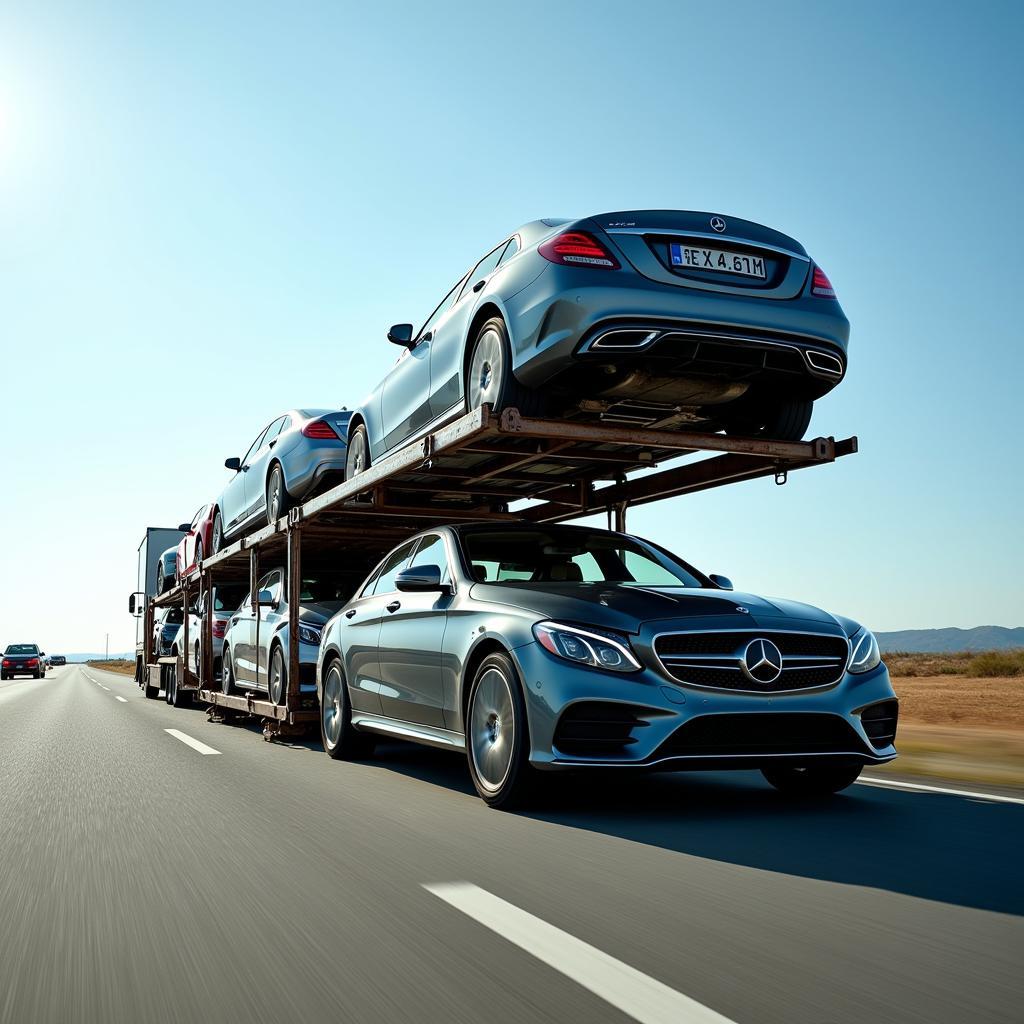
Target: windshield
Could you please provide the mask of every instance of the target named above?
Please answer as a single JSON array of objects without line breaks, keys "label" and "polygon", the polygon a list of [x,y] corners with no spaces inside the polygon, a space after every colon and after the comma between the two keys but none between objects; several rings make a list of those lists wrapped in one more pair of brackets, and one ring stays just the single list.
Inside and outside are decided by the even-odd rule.
[{"label": "windshield", "polygon": [[39,650],[37,646],[33,644],[14,644],[7,647],[5,651],[5,655],[12,655],[16,656],[21,655],[38,656]]},{"label": "windshield", "polygon": [[499,529],[462,532],[461,540],[475,580],[496,583],[564,583],[568,582],[632,584],[642,586],[668,586],[698,588],[712,585],[700,573],[664,552],[639,540],[604,531],[573,527],[552,527],[533,530]]},{"label": "windshield", "polygon": [[220,585],[214,589],[214,611],[234,611],[239,608],[246,593],[246,585],[240,584],[233,586]]}]

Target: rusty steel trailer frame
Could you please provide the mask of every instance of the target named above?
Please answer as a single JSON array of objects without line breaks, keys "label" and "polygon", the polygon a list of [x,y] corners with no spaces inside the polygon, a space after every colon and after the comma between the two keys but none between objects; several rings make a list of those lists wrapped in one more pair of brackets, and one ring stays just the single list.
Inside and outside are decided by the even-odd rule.
[{"label": "rusty steel trailer frame", "polygon": [[[724,485],[771,476],[781,485],[792,471],[830,463],[858,450],[857,438],[790,441],[528,418],[511,408],[497,415],[486,405],[440,427],[367,468],[365,472],[314,496],[282,517],[206,559],[175,588],[146,602],[146,686],[156,672],[161,684],[172,666],[180,689],[196,693],[213,715],[249,714],[264,718],[266,738],[316,722],[318,710],[302,706],[300,687],[298,642],[289,642],[286,698],[283,706],[248,694],[226,694],[214,688],[213,627],[213,590],[218,581],[248,579],[258,638],[260,615],[257,586],[263,557],[285,554],[287,564],[289,637],[298,637],[303,547],[358,549],[376,560],[406,536],[443,523],[481,520],[553,523],[605,512],[616,530],[625,532],[627,508]],[[154,609],[172,604],[183,607],[183,649],[177,660],[152,658]],[[205,593],[207,613],[202,616],[201,662],[198,677],[189,666],[189,607]],[[508,511],[510,502],[535,502],[514,512]],[[691,456],[699,458],[665,468],[660,465]]]}]

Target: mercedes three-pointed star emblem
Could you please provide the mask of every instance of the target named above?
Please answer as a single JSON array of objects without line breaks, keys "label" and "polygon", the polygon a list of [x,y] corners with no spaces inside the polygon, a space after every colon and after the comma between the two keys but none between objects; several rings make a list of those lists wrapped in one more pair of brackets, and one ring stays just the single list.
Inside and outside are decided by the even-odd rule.
[{"label": "mercedes three-pointed star emblem", "polygon": [[769,685],[778,679],[782,672],[783,662],[780,650],[772,641],[762,638],[753,640],[748,644],[740,661],[741,668],[746,676],[753,681],[763,685]]},{"label": "mercedes three-pointed star emblem", "polygon": [[710,225],[716,232],[721,233],[725,231],[727,226],[723,218],[716,215],[710,219]]}]

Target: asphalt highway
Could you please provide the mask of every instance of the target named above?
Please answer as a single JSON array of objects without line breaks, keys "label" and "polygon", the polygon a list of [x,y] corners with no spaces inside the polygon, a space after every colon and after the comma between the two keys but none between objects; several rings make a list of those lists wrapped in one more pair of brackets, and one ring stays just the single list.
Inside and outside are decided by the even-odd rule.
[{"label": "asphalt highway", "polygon": [[554,779],[536,809],[522,815],[490,811],[474,796],[460,756],[398,744],[384,746],[370,764],[335,764],[312,741],[266,743],[255,726],[208,723],[204,712],[145,699],[131,679],[69,664],[38,680],[0,683],[0,1022],[49,1022],[266,1021],[620,1022],[774,1024],[1019,1022],[1024,1014],[1024,804],[861,785],[826,804],[789,804],[753,774]]}]

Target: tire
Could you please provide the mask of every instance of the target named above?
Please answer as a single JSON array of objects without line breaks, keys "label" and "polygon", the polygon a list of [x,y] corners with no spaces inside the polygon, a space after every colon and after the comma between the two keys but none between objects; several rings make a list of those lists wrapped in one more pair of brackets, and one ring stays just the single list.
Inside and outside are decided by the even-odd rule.
[{"label": "tire", "polygon": [[765,403],[754,406],[745,406],[727,422],[726,432],[733,436],[761,437],[784,441],[798,441],[803,439],[809,426],[813,410],[813,401],[808,399],[794,399],[771,404]]},{"label": "tire", "polygon": [[233,666],[229,649],[225,648],[223,652],[222,661],[221,688],[221,692],[226,695],[230,695],[234,690]]},{"label": "tire", "polygon": [[38,671],[33,673],[32,678],[36,680],[40,679],[41,677],[40,673]]},{"label": "tire", "polygon": [[467,413],[489,402],[495,414],[513,406],[526,416],[543,414],[544,396],[521,385],[512,372],[511,348],[506,327],[502,319],[496,316],[481,326],[473,343],[466,366],[465,392]]},{"label": "tire", "polygon": [[351,479],[368,469],[371,463],[371,458],[366,427],[362,424],[358,424],[349,436],[347,449],[345,479]]},{"label": "tire", "polygon": [[177,677],[176,666],[167,666],[162,671],[164,682],[164,686],[165,702],[169,705],[173,705],[174,699],[174,692],[177,687]]},{"label": "tire", "polygon": [[517,672],[510,658],[505,653],[493,653],[484,659],[475,673],[468,702],[465,723],[467,759],[471,777],[478,794],[491,807],[506,810],[525,805],[534,788],[536,772],[528,762],[529,736],[525,704]]},{"label": "tire", "polygon": [[165,589],[165,580],[162,562],[162,560],[158,567],[156,586],[158,595],[163,593]]},{"label": "tire", "polygon": [[847,788],[855,782],[861,773],[862,766],[813,764],[805,767],[783,766],[773,766],[762,769],[762,774],[771,785],[784,794],[797,797],[820,797],[829,796]]},{"label": "tire", "polygon": [[199,678],[201,669],[200,660],[200,645],[197,641],[194,648],[194,674]]},{"label": "tire", "polygon": [[167,703],[175,708],[180,708],[190,706],[192,702],[192,692],[187,690],[182,690],[179,686],[179,681],[177,675],[176,667],[172,667],[168,674],[169,681],[168,684]]},{"label": "tire", "polygon": [[266,489],[266,512],[268,525],[272,525],[283,516],[287,515],[292,503],[285,484],[283,471],[279,463],[275,463],[268,477]]},{"label": "tire", "polygon": [[222,518],[219,509],[215,514],[211,535],[211,544],[212,554],[216,555],[221,550],[224,544]]},{"label": "tire", "polygon": [[197,536],[195,553],[194,558],[194,566],[199,567],[204,555],[203,544],[201,536]]},{"label": "tire", "polygon": [[268,692],[271,702],[279,706],[285,706],[287,698],[288,679],[283,650],[280,644],[275,643],[271,651],[268,679]]},{"label": "tire", "polygon": [[328,665],[324,680],[320,719],[322,744],[327,755],[334,760],[359,760],[371,756],[376,744],[376,738],[371,734],[359,731],[351,722],[351,705],[339,658],[334,658]]}]

